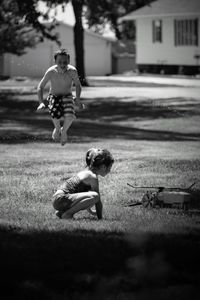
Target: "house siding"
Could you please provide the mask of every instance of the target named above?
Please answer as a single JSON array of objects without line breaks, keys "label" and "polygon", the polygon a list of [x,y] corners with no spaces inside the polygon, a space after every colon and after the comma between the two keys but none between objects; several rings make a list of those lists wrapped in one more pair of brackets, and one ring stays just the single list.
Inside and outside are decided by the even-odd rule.
[{"label": "house siding", "polygon": [[84,40],[85,46],[85,55],[86,67],[85,65],[86,70],[86,74],[97,75],[106,75],[111,73],[112,65],[112,54],[111,56],[112,47],[111,43],[107,41],[104,42],[103,43],[101,39],[95,39],[91,36],[87,35],[85,35],[85,42]]},{"label": "house siding", "polygon": [[[194,66],[197,64],[197,60],[195,59],[195,55],[200,53],[200,46],[175,46],[174,37],[174,20],[183,19],[188,19],[191,17],[184,17],[181,16],[177,17],[165,17],[145,18],[137,19],[136,23],[137,33],[136,56],[136,64],[144,64],[179,65]],[[162,43],[153,43],[152,36],[152,21],[158,19],[162,19]],[[200,17],[198,17],[199,21],[198,24],[200,24]],[[200,27],[198,31],[200,33]]]}]

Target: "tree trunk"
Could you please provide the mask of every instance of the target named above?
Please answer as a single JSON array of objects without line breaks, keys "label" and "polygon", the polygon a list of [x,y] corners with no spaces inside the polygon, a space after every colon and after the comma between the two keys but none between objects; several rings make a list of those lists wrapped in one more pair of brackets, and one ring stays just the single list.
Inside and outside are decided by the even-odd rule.
[{"label": "tree trunk", "polygon": [[84,31],[82,23],[82,14],[83,4],[84,0],[72,0],[72,4],[75,16],[75,20],[76,20],[74,28],[74,40],[75,50],[76,66],[82,86],[88,86],[88,83],[85,76],[84,57]]}]

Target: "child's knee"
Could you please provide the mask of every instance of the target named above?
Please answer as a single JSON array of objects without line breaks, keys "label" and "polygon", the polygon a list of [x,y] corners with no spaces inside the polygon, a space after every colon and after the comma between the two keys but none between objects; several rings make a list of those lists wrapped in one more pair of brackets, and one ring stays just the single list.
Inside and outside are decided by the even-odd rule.
[{"label": "child's knee", "polygon": [[65,114],[64,116],[64,120],[69,122],[69,121],[73,122],[76,118],[74,114]]},{"label": "child's knee", "polygon": [[96,192],[91,192],[92,194],[91,193],[91,198],[94,204],[96,204],[99,200],[99,194]]}]

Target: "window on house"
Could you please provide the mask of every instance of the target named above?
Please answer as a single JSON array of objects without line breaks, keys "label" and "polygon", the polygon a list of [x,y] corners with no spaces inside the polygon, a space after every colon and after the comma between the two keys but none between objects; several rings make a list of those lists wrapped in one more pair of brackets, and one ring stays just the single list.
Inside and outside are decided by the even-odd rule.
[{"label": "window on house", "polygon": [[198,46],[198,19],[193,19],[187,20],[189,19],[186,19],[182,20],[174,20],[174,24],[175,40],[175,46]]},{"label": "window on house", "polygon": [[152,24],[153,26],[153,43],[160,42],[158,43],[162,43],[162,20],[154,20]]}]

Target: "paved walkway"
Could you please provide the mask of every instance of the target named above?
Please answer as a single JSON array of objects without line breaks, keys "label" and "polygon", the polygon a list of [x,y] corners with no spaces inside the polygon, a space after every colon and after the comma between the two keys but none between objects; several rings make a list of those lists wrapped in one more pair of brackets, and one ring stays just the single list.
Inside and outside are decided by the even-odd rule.
[{"label": "paved walkway", "polygon": [[200,87],[200,78],[188,78],[182,77],[184,78],[176,77],[171,77],[163,76],[163,77],[148,75],[134,75],[130,76],[124,75],[115,75],[113,76],[88,76],[88,79],[92,79],[101,81],[108,81],[125,82],[129,83],[133,82],[138,83],[152,83],[160,85],[183,86],[186,87]]},{"label": "paved walkway", "polygon": [[[97,86],[83,87],[82,92],[82,97],[90,99],[95,98],[99,98],[106,97],[123,99],[123,101],[132,101],[141,99],[156,99],[177,98],[181,97],[186,98],[192,98],[200,100],[200,79],[190,78],[179,78],[152,76],[121,76],[118,75],[114,76],[92,76],[87,78],[93,80],[101,82],[102,81],[103,86]],[[13,79],[5,81],[0,81],[0,91],[8,91],[31,92],[37,94],[36,88],[39,81],[38,79],[28,79],[25,81],[17,81]],[[109,86],[104,86],[104,82],[105,83],[109,81],[116,83],[116,84]],[[144,83],[144,85],[136,86],[134,83]],[[125,84],[121,86],[117,84],[119,82],[124,82]],[[148,86],[149,83],[154,83],[154,86]],[[133,86],[131,86],[131,82],[133,81]],[[126,82],[130,83],[126,86]]]},{"label": "paved walkway", "polygon": [[156,99],[179,98],[191,98],[195,99],[199,101],[200,99],[200,87],[195,87],[189,86],[191,87],[175,86],[165,86],[159,87],[161,86],[155,87],[157,86],[151,87],[125,87],[96,87],[83,88],[82,93],[82,97],[90,99],[99,98],[110,98],[110,102],[112,98],[119,99],[129,102],[137,100]]},{"label": "paved walkway", "polygon": [[[184,77],[172,76],[166,77],[168,76],[150,75],[112,75],[110,76],[87,76],[88,80],[96,80],[100,82],[107,81],[107,82],[112,81],[110,82],[137,83],[155,84],[162,85],[173,86],[194,87],[200,87],[200,78]],[[0,90],[8,89],[14,89],[19,86],[19,88],[32,86],[33,88],[36,87],[39,82],[39,79],[31,79],[27,78],[27,80],[23,81],[17,81],[13,79],[6,80],[4,81],[0,81]]]}]

